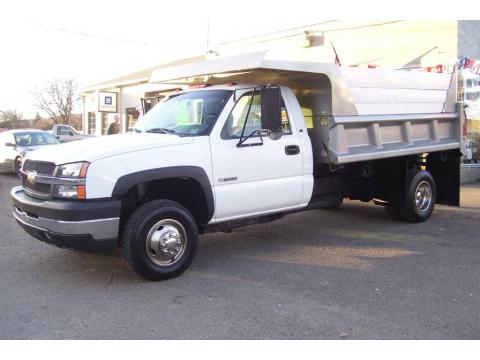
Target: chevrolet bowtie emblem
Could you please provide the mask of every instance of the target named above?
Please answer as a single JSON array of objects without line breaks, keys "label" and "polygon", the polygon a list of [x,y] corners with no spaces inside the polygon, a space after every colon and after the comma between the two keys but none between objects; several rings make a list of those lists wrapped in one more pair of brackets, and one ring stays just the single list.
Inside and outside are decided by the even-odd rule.
[{"label": "chevrolet bowtie emblem", "polygon": [[36,181],[36,174],[34,173],[28,173],[27,177],[27,181],[31,184],[34,185]]}]

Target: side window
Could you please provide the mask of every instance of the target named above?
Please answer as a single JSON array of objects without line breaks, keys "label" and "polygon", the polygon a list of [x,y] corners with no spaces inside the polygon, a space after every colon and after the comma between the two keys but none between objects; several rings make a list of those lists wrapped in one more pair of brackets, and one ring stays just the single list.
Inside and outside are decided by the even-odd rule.
[{"label": "side window", "polygon": [[61,135],[69,135],[70,131],[71,130],[67,127],[63,126],[59,126],[58,129],[58,134]]},{"label": "side window", "polygon": [[28,134],[20,134],[15,136],[16,144],[20,146],[26,146],[30,145],[32,140],[31,135],[27,133]]},{"label": "side window", "polygon": [[34,135],[34,139],[33,143],[40,145],[43,145],[45,143],[44,138],[41,134],[36,134]]},{"label": "side window", "polygon": [[[244,125],[245,125],[244,136],[246,136],[257,130],[261,129],[261,98],[260,94],[256,92],[252,99],[252,92],[248,92],[240,97],[227,119],[221,133],[221,139],[237,139],[241,136]],[[283,134],[291,134],[291,129],[286,108],[282,98],[282,110],[281,108],[282,126]]]}]

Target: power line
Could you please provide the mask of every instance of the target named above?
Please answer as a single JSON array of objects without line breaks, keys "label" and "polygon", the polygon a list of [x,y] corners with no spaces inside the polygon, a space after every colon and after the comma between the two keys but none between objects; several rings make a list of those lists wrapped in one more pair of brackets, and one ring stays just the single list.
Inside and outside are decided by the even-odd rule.
[{"label": "power line", "polygon": [[219,43],[218,46],[224,45],[232,43],[246,41],[262,37],[293,31],[306,28],[325,24],[339,21],[337,20],[328,20],[330,21],[325,21],[317,23],[300,26],[283,30],[278,30],[280,31],[266,33],[258,35],[255,35],[243,38],[231,40]]},{"label": "power line", "polygon": [[351,30],[365,28],[380,26],[388,25],[400,22],[402,22],[405,20],[393,20],[395,21],[391,21],[373,24],[369,24],[351,27],[341,28],[336,29],[332,29],[322,30],[324,32],[330,32],[347,30]]},{"label": "power line", "polygon": [[[229,45],[233,43],[246,41],[266,36],[279,34],[300,29],[304,29],[315,26],[338,21],[339,20],[333,20],[320,23],[307,25],[295,28],[284,30],[279,31],[265,34],[253,36],[246,38],[238,39],[220,43],[219,42],[218,46]],[[349,30],[354,30],[358,29],[375,27],[388,25],[405,21],[403,20],[396,20],[392,21],[384,22],[381,23],[369,24],[340,28],[319,30],[321,29],[311,30],[312,33],[316,33],[320,32],[324,33],[340,31]],[[259,43],[269,42],[294,37],[305,34],[303,32],[297,32],[299,33],[290,34],[282,36],[264,40],[258,40]]]},{"label": "power line", "polygon": [[[82,31],[78,31],[65,28],[46,25],[35,21],[25,21],[32,25],[50,30],[96,39],[107,41],[118,42],[131,45],[150,46],[158,46],[167,48],[200,49],[204,46],[191,46],[180,44],[176,45],[165,43],[146,42],[127,39],[117,38]],[[315,23],[272,32],[227,41],[219,43],[216,46],[230,45],[234,43],[242,42],[256,39],[264,37],[277,35],[301,29],[305,29],[340,21],[338,20],[329,20]],[[319,30],[321,29],[312,30],[313,33],[320,32],[326,33],[329,32],[360,29],[388,25],[404,21],[405,20],[395,20],[386,22],[348,27]],[[282,36],[258,41],[258,43],[263,43],[303,35],[305,32],[297,32],[299,33],[290,34]],[[209,44],[210,32],[210,24],[208,24],[207,33],[207,44]]]},{"label": "power line", "polygon": [[132,45],[151,46],[158,46],[170,48],[200,48],[200,46],[196,46],[194,47],[180,44],[178,45],[163,43],[145,42],[127,39],[117,38],[113,38],[108,36],[89,33],[81,31],[72,30],[60,27],[50,26],[33,21],[25,21],[32,25],[50,30],[62,32],[69,34],[78,35],[85,37],[115,42],[119,42]]}]

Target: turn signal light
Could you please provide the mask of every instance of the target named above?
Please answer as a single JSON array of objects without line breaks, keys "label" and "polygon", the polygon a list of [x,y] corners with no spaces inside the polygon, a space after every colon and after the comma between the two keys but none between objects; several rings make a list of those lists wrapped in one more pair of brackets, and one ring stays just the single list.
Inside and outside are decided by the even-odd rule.
[{"label": "turn signal light", "polygon": [[77,199],[86,199],[86,192],[85,185],[81,185],[77,186]]}]

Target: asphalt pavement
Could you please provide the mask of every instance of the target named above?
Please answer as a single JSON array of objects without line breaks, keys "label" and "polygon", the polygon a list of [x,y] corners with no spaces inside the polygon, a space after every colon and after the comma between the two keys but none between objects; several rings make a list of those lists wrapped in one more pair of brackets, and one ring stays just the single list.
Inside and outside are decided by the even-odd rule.
[{"label": "asphalt pavement", "polygon": [[431,220],[420,224],[410,224],[389,219],[380,206],[348,201],[336,210],[316,210],[290,215],[276,222],[243,228],[228,234],[219,233],[202,236],[198,255],[190,269],[178,278],[162,282],[148,282],[132,272],[118,254],[91,254],[59,249],[42,243],[26,234],[15,222],[11,214],[9,190],[20,182],[13,176],[0,174],[0,339],[457,339],[480,339],[480,185],[462,185],[462,208],[437,206]]}]

